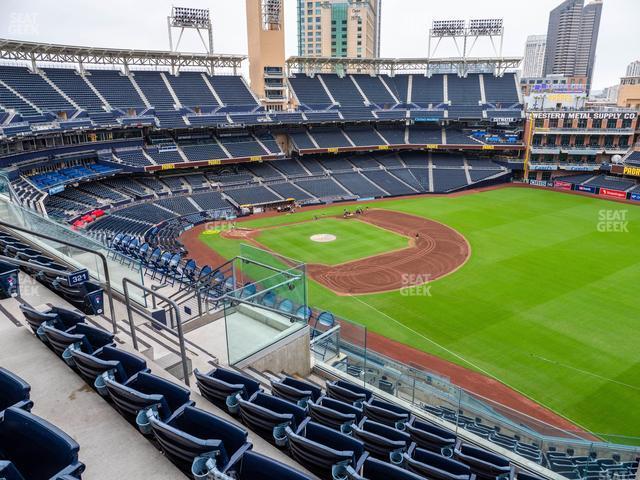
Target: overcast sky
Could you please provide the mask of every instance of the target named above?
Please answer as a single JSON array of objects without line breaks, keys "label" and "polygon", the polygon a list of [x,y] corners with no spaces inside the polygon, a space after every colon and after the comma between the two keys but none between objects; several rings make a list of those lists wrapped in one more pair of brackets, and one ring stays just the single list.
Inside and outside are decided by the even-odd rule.
[{"label": "overcast sky", "polygon": [[[247,43],[244,0],[43,0],[0,0],[0,37],[42,42],[122,48],[151,49],[168,49],[166,18],[172,5],[211,9],[214,28],[214,50],[218,53],[233,53],[246,54]],[[549,11],[562,0],[382,0],[382,57],[423,57],[427,55],[427,29],[433,19],[478,18],[503,17],[505,22],[505,37],[503,54],[523,56],[526,35],[546,33]],[[638,23],[640,16],[640,0],[605,0],[596,57],[594,90],[618,83],[629,62],[640,59],[640,38]],[[285,0],[287,56],[297,54],[296,35],[296,0]],[[182,44],[184,50],[201,51],[202,46],[198,38],[185,34]],[[478,44],[472,54],[480,56],[492,55],[490,43]],[[455,55],[455,49],[443,46],[436,53],[443,55]]]}]

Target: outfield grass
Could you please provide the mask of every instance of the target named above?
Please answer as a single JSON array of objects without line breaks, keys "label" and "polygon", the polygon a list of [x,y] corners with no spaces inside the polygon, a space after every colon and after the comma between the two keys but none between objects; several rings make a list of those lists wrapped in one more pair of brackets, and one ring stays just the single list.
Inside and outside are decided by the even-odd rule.
[{"label": "outfield grass", "polygon": [[[320,219],[264,230],[259,233],[257,240],[271,250],[285,254],[289,257],[307,263],[334,265],[408,247],[409,243],[407,238],[376,226],[362,222],[356,219],[320,218]],[[336,240],[326,243],[320,243],[309,239],[314,234],[332,234],[336,236]]]},{"label": "outfield grass", "polygon": [[[310,303],[333,311],[339,315],[367,325],[371,330],[468,367],[487,372],[546,406],[606,438],[623,443],[640,443],[640,439],[619,438],[612,435],[640,436],[640,324],[638,304],[640,271],[640,208],[591,197],[575,196],[557,192],[514,187],[455,197],[425,197],[381,202],[378,207],[431,218],[453,227],[468,239],[472,253],[468,262],[456,272],[432,283],[431,296],[404,296],[394,292],[350,298],[338,296],[314,282],[309,282]],[[606,213],[626,211],[629,233],[602,233],[597,225]],[[279,225],[309,219],[320,212],[316,210],[250,221],[245,226],[260,227]],[[239,241],[204,237],[204,241],[225,256],[230,257],[238,253]],[[325,214],[339,214],[344,207],[334,206],[320,211]],[[270,246],[284,255],[294,256],[276,243]]]}]

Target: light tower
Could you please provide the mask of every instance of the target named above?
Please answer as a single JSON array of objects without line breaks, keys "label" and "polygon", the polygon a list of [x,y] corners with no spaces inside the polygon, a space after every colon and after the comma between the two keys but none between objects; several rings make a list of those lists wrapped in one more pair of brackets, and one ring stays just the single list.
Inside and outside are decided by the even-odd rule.
[{"label": "light tower", "polygon": [[[455,46],[458,54],[462,61],[461,64],[462,71],[457,72],[462,76],[466,76],[468,72],[465,60],[471,57],[474,48],[481,38],[488,38],[493,48],[493,56],[501,59],[502,53],[504,32],[503,19],[489,19],[451,20],[434,20],[429,30],[428,41],[428,58],[434,58],[439,47],[443,39],[451,39]],[[433,40],[435,40],[435,44],[431,45]]]},{"label": "light tower", "polygon": [[286,108],[288,100],[285,73],[285,40],[283,0],[246,0],[250,84],[252,89],[266,108],[272,110],[282,110]]},{"label": "light tower", "polygon": [[[196,30],[208,55],[213,53],[213,35],[209,9],[205,9],[182,7],[172,7],[171,14],[167,18],[170,51],[178,51],[184,33],[186,29],[191,29]],[[174,28],[180,31],[175,47],[173,41],[173,33]],[[208,36],[207,41],[203,36],[202,31],[206,31]]]}]

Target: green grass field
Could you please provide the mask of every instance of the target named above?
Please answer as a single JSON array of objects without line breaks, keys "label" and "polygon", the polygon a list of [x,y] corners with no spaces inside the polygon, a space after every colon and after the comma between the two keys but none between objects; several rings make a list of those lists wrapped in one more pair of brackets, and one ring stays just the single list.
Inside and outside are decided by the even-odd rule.
[{"label": "green grass field", "polygon": [[[409,243],[407,238],[384,229],[354,219],[320,218],[320,219],[261,231],[256,239],[271,250],[284,254],[289,257],[307,263],[334,265],[362,258],[408,247]],[[316,242],[310,239],[312,235],[324,233],[336,235],[336,239],[332,242],[322,243]]]},{"label": "green grass field", "polygon": [[[350,298],[337,296],[314,282],[309,282],[309,302],[366,325],[369,329],[470,368],[485,371],[551,409],[611,441],[639,444],[640,440],[613,436],[640,436],[640,326],[638,285],[640,278],[640,208],[591,197],[513,187],[456,197],[427,197],[380,202],[379,207],[434,219],[455,228],[470,241],[472,256],[460,270],[432,283],[430,296],[404,296],[396,292]],[[259,219],[243,224],[257,228],[303,221],[319,214],[341,214],[343,205],[324,209]],[[284,255],[301,257],[291,245],[304,249],[305,238],[277,242],[279,229],[269,230],[269,246]],[[215,236],[201,237],[213,248],[228,258],[238,253],[240,242]],[[599,232],[600,222],[608,216],[617,221],[626,214],[628,233]],[[294,227],[282,228],[285,239]]]}]

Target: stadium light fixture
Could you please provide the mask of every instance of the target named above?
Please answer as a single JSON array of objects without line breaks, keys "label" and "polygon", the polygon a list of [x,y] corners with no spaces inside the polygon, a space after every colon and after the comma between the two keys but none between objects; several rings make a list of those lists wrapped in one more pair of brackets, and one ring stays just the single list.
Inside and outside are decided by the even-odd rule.
[{"label": "stadium light fixture", "polygon": [[261,0],[262,26],[264,30],[280,30],[282,23],[282,0]]},{"label": "stadium light fixture", "polygon": [[503,19],[495,19],[473,19],[469,20],[468,29],[468,34],[472,36],[492,36],[502,35],[503,31]]},{"label": "stadium light fixture", "polygon": [[435,38],[456,37],[463,36],[465,31],[465,20],[434,20],[432,23],[431,32],[431,36]]},{"label": "stadium light fixture", "polygon": [[[192,29],[196,30],[200,38],[207,53],[212,55],[213,51],[213,45],[212,24],[209,9],[194,8],[186,7],[177,7],[173,6],[170,14],[167,18],[170,51],[174,52],[178,51],[181,39],[182,39],[185,29]],[[172,30],[175,28],[180,29],[180,32],[174,49]],[[207,42],[203,36],[201,30],[205,30],[208,34]]]},{"label": "stadium light fixture", "polygon": [[[450,39],[452,40],[461,59],[462,72],[458,67],[458,74],[464,76],[468,73],[468,66],[465,61],[471,56],[471,52],[478,42],[479,38],[489,38],[494,52],[494,56],[499,58],[502,57],[502,49],[504,33],[503,19],[497,18],[486,18],[488,19],[452,20],[433,20],[429,30],[428,43],[428,58],[434,58],[437,50],[443,39]],[[499,37],[499,45],[494,41],[494,37]],[[436,41],[432,50],[432,39]]]}]

